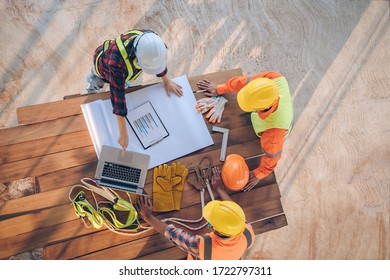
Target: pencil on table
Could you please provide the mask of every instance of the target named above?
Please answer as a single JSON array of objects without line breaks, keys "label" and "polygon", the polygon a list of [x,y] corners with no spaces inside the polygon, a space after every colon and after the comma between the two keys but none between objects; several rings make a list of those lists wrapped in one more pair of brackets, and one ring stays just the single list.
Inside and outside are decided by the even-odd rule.
[{"label": "pencil on table", "polygon": [[207,92],[207,90],[200,90],[196,91],[193,91],[193,93],[198,93]]}]

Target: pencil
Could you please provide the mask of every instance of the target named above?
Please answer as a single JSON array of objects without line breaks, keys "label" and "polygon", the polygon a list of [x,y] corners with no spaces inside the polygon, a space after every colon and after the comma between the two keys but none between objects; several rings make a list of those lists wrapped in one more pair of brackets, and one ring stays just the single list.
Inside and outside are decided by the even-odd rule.
[{"label": "pencil", "polygon": [[193,91],[193,93],[198,93],[207,92],[207,90],[200,90],[196,91]]}]

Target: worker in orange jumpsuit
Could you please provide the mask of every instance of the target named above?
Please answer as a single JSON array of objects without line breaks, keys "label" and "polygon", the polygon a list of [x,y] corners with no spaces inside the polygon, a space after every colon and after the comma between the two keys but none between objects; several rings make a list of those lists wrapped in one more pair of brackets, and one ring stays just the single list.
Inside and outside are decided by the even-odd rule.
[{"label": "worker in orange jumpsuit", "polygon": [[207,91],[206,96],[217,96],[222,95],[228,92],[237,92],[237,100],[241,109],[246,112],[251,112],[251,116],[252,124],[256,134],[260,137],[260,143],[264,153],[259,166],[250,172],[249,181],[242,191],[250,191],[262,179],[269,175],[273,171],[281,157],[284,143],[284,139],[288,136],[291,130],[293,121],[293,110],[290,93],[287,81],[282,74],[275,72],[265,72],[250,76],[238,76],[230,78],[225,84],[218,84],[205,80],[198,81],[197,85],[199,89]]}]

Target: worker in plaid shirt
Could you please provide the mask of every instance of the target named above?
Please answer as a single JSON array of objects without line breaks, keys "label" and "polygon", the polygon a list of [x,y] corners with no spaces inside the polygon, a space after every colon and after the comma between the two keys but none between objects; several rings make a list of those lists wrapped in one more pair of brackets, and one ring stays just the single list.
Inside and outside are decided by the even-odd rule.
[{"label": "worker in plaid shirt", "polygon": [[133,29],[113,39],[107,40],[95,50],[94,54],[93,65],[91,72],[87,77],[87,82],[88,86],[86,89],[87,93],[99,91],[107,82],[110,86],[111,100],[114,115],[116,115],[119,129],[119,135],[118,142],[125,151],[128,145],[128,137],[125,118],[127,114],[127,109],[125,95],[125,89],[129,82],[134,80],[143,72],[162,78],[168,95],[172,92],[179,96],[183,96],[182,87],[167,77],[167,66],[166,64],[167,50],[166,46],[161,38],[151,30]]},{"label": "worker in plaid shirt", "polygon": [[148,223],[158,232],[170,240],[177,246],[188,253],[187,259],[191,260],[196,259],[203,259],[236,260],[240,259],[246,250],[254,243],[255,235],[251,226],[246,221],[245,215],[241,207],[230,199],[224,188],[221,177],[221,170],[217,167],[213,167],[212,185],[214,189],[219,195],[222,201],[216,200],[210,201],[204,208],[202,212],[205,219],[211,232],[204,235],[198,235],[190,233],[171,224],[166,223],[153,216],[153,208],[151,200],[147,197],[143,196],[138,197],[136,205],[137,210],[141,217]]}]

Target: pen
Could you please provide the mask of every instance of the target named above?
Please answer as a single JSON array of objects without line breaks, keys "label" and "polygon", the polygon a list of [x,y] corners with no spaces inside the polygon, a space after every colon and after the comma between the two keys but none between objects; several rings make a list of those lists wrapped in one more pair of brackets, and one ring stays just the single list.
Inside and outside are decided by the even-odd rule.
[{"label": "pen", "polygon": [[150,146],[154,145],[158,143],[164,139],[165,138],[161,136],[161,137],[158,138],[150,142]]},{"label": "pen", "polygon": [[207,90],[200,90],[196,91],[193,91],[193,93],[198,93],[207,92]]}]

